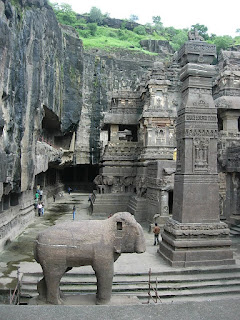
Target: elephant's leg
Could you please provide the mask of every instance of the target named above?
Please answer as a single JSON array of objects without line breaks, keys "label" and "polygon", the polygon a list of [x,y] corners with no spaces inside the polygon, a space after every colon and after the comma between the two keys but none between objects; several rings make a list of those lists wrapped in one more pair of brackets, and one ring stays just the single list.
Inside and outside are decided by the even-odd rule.
[{"label": "elephant's leg", "polygon": [[[59,291],[60,299],[64,300],[64,296],[63,292],[59,289]],[[66,268],[65,273],[73,269],[71,268],[73,267],[67,267],[67,270]]]},{"label": "elephant's leg", "polygon": [[39,294],[39,299],[43,301],[46,301],[47,291],[45,277],[43,277],[37,284],[37,290]]},{"label": "elephant's leg", "polygon": [[60,281],[62,277],[65,272],[66,268],[65,267],[61,268],[60,266],[48,266],[44,272],[47,289],[47,302],[51,303],[52,304],[63,304],[63,302],[61,298],[60,297],[60,291],[59,284],[60,286]]},{"label": "elephant's leg", "polygon": [[94,269],[97,280],[97,289],[96,300],[96,304],[106,304],[110,301],[111,297],[112,289],[112,283],[114,271],[113,265],[113,261],[107,264],[107,266],[105,262],[100,263],[99,260],[97,266],[94,265],[93,268]]}]

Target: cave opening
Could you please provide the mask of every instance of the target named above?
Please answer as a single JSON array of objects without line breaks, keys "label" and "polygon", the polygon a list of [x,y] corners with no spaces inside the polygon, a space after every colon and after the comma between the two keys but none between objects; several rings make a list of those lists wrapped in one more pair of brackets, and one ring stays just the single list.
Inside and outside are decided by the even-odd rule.
[{"label": "cave opening", "polygon": [[74,192],[74,190],[84,192],[90,192],[94,189],[94,185],[93,181],[95,177],[99,174],[99,166],[97,165],[90,165],[84,164],[86,165],[80,165],[68,167],[64,168],[61,173],[61,179],[65,186],[65,187],[70,186]]},{"label": "cave opening", "polygon": [[73,137],[73,131],[63,134],[61,130],[61,124],[59,118],[53,111],[49,109],[45,106],[43,106],[44,110],[44,116],[42,122],[42,131],[41,135],[42,135],[39,140],[41,141],[41,140],[56,148],[61,148],[67,150],[71,149],[70,148]]}]

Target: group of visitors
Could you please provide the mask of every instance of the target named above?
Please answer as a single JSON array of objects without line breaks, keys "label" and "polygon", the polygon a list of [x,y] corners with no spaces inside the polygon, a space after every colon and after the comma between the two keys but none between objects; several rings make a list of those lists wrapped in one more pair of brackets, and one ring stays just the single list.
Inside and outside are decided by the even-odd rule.
[{"label": "group of visitors", "polygon": [[43,216],[44,214],[44,205],[42,199],[43,201],[43,191],[44,190],[40,189],[40,186],[38,186],[35,194],[35,202],[34,206],[36,210],[37,208],[38,214],[38,216]]}]

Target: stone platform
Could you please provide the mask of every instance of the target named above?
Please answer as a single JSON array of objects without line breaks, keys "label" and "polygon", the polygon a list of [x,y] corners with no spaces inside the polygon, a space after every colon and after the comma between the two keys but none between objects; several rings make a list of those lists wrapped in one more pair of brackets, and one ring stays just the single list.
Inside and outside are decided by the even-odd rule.
[{"label": "stone platform", "polygon": [[[86,294],[84,295],[76,294],[74,295],[65,295],[63,301],[64,301],[63,305],[70,305],[75,306],[86,305],[84,306],[91,305],[96,305],[96,295],[94,294]],[[127,295],[129,296],[121,295],[113,295],[110,301],[107,305],[111,306],[124,305],[131,305],[142,304],[136,296]],[[37,298],[39,297],[37,297],[30,299],[29,304],[30,305],[48,305],[49,307],[49,304],[42,301]]]},{"label": "stone platform", "polygon": [[240,305],[237,300],[221,300],[219,301],[191,302],[184,303],[168,304],[144,305],[114,306],[29,306],[1,306],[0,311],[0,318],[4,320],[17,320],[21,319],[28,320],[52,320],[56,319],[61,320],[69,319],[73,320],[77,320],[81,319],[88,320],[100,319],[105,320],[127,320],[131,319],[135,320],[156,319],[181,320],[201,320],[205,319],[210,320],[224,320],[228,319],[235,320],[239,320],[240,309]]},{"label": "stone platform", "polygon": [[[153,233],[148,233],[149,225],[146,223],[142,223],[146,240],[146,252],[142,254],[122,254],[114,265],[115,272],[113,282],[113,292],[112,297],[120,295],[137,297],[142,304],[149,303],[148,294],[149,271],[151,268],[151,283],[155,286],[157,278],[158,286],[158,292],[161,298],[158,303],[163,304],[176,303],[190,301],[201,301],[225,299],[231,300],[240,298],[240,237],[231,237],[233,243],[232,248],[236,265],[232,266],[225,266],[207,267],[201,266],[197,267],[177,268],[171,267],[157,252],[159,246],[153,246]],[[8,247],[8,249],[0,254],[0,283],[2,288],[7,290],[16,279],[17,267],[23,275],[22,292],[26,298],[21,302],[28,302],[30,297],[35,297],[37,294],[37,283],[42,277],[42,271],[40,265],[34,261],[32,252],[33,242],[38,232],[53,224],[68,220],[72,221],[72,210],[73,204],[76,205],[76,220],[91,219],[97,219],[88,214],[88,194],[74,193],[70,195],[66,194],[51,205],[47,206],[44,217],[35,217],[35,223],[25,230],[25,232]],[[63,277],[61,288],[65,295],[70,294],[95,295],[96,291],[96,279],[93,271],[91,267],[87,266],[86,267],[74,268]]]}]

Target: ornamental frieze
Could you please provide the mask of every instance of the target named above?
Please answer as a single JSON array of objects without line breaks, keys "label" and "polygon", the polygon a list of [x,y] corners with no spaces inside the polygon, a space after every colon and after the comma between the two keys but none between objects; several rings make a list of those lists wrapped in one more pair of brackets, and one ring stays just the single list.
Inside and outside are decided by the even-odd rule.
[{"label": "ornamental frieze", "polygon": [[188,138],[199,137],[206,137],[215,138],[215,140],[218,136],[218,130],[216,129],[202,129],[197,128],[193,129],[185,129],[184,137]]},{"label": "ornamental frieze", "polygon": [[212,236],[210,237],[219,236],[225,236],[229,235],[229,231],[228,226],[224,223],[221,222],[217,223],[201,223],[181,224],[172,219],[169,219],[164,226],[164,230],[174,235],[175,236],[184,236],[189,237],[193,236],[195,237],[199,237]]},{"label": "ornamental frieze", "polygon": [[142,110],[142,108],[114,108],[105,113],[108,114],[106,113],[114,114],[141,114]]},{"label": "ornamental frieze", "polygon": [[201,99],[202,100],[200,100],[193,102],[193,106],[195,106],[203,108],[208,108],[209,107],[209,103],[208,103]]},{"label": "ornamental frieze", "polygon": [[184,44],[178,52],[178,61],[184,54],[195,53],[199,54],[203,53],[208,55],[209,54],[215,56],[216,48],[216,46],[215,45],[207,44],[206,42],[200,43],[202,42],[195,42],[189,41]]}]

